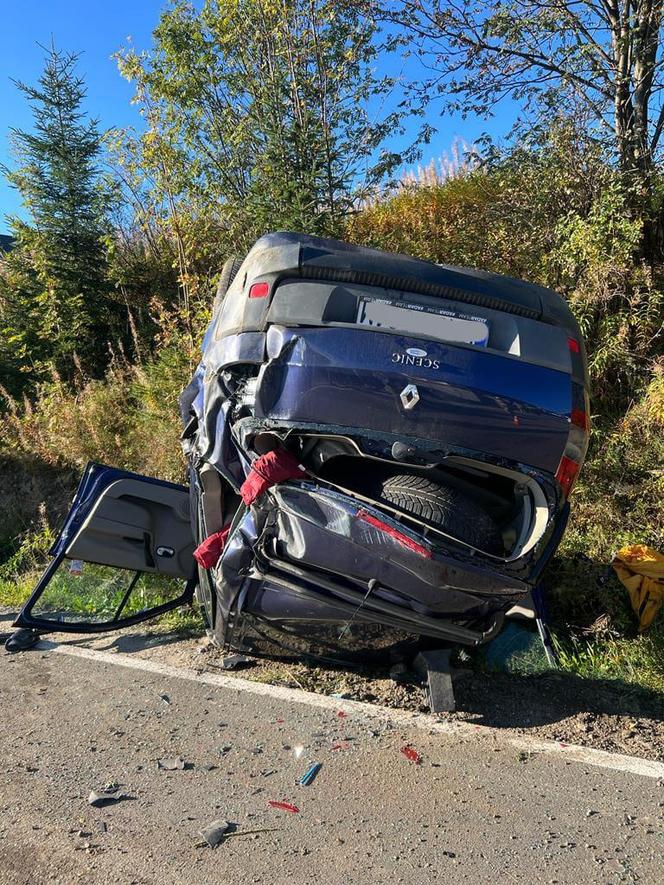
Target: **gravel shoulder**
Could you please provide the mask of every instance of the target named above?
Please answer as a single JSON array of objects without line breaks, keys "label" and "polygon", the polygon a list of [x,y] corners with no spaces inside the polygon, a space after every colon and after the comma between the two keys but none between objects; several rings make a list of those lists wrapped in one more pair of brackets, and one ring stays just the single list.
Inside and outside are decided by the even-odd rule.
[{"label": "gravel shoulder", "polygon": [[[634,688],[622,683],[586,680],[560,672],[550,672],[539,676],[523,677],[501,673],[482,673],[467,669],[456,669],[454,679],[457,713],[442,714],[442,718],[490,726],[540,738],[575,744],[664,762],[664,696]],[[317,667],[297,662],[286,663],[267,660],[254,660],[249,666],[237,671],[224,671],[231,675],[407,710],[428,712],[424,691],[415,678],[404,684],[395,683],[386,671],[354,671]],[[55,636],[59,641],[112,651],[122,652],[201,672],[220,672],[224,656],[204,637],[189,637],[138,628],[90,637]],[[8,630],[8,622],[0,620],[0,632]]]}]

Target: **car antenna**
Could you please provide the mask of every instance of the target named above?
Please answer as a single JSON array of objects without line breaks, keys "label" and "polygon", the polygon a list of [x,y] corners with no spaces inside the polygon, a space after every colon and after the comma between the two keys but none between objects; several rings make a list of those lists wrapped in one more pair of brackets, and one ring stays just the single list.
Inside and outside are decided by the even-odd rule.
[{"label": "car antenna", "polygon": [[362,600],[353,613],[351,617],[340,632],[338,638],[341,640],[350,628],[360,610],[367,600],[369,596],[379,585],[378,581],[374,578],[369,580],[368,584],[368,588]]}]

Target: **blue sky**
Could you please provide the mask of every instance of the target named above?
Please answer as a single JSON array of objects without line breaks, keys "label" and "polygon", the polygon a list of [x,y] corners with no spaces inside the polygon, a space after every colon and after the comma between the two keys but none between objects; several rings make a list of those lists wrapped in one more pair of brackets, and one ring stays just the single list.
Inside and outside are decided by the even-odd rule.
[{"label": "blue sky", "polygon": [[[48,45],[52,38],[61,50],[82,53],[77,69],[86,82],[88,93],[85,111],[98,119],[102,131],[111,127],[140,126],[140,118],[136,109],[130,104],[133,86],[121,78],[111,57],[130,37],[136,49],[150,49],[151,34],[166,3],[160,0],[31,0],[4,4],[0,23],[0,165],[13,165],[9,152],[8,135],[10,128],[31,129],[31,116],[25,99],[11,80],[21,80],[32,85],[40,75],[44,54],[39,44]],[[498,139],[505,135],[513,123],[517,108],[508,103],[492,121],[452,118],[430,119],[440,131],[426,150],[423,162],[446,152],[457,138],[470,143],[486,130]],[[7,214],[22,214],[19,195],[1,177],[0,183],[0,233],[7,232]]]}]

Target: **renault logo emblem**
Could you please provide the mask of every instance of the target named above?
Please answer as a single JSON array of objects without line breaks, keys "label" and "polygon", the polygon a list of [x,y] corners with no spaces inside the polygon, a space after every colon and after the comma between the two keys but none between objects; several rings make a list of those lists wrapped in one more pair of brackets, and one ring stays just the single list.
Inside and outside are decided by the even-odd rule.
[{"label": "renault logo emblem", "polygon": [[418,404],[420,397],[417,387],[413,384],[408,384],[403,390],[400,395],[401,402],[405,410],[411,410]]}]

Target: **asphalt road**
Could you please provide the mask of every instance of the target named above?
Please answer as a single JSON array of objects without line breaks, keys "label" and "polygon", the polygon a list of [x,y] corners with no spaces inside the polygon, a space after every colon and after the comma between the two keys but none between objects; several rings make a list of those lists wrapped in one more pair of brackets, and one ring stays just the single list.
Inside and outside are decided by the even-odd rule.
[{"label": "asphalt road", "polygon": [[[102,662],[35,650],[21,655],[0,657],[0,883],[9,883],[261,883],[426,883],[430,882],[657,883],[664,881],[664,784],[655,779],[568,761],[558,756],[519,751],[490,734],[438,735],[358,714],[339,716],[336,711]],[[201,844],[199,829],[218,817],[235,825],[235,832],[214,850]],[[117,783],[125,799],[102,809],[89,806],[88,794],[108,783]],[[311,787],[298,786],[297,780],[314,760],[323,766]],[[160,770],[157,760],[179,756],[188,764],[184,770]],[[269,807],[269,800],[294,802],[299,814]],[[409,744],[421,755],[421,765],[408,759],[400,750]]]}]

